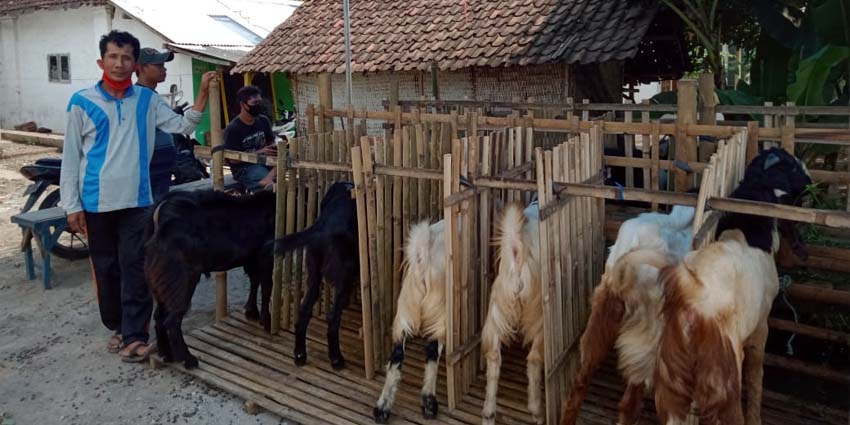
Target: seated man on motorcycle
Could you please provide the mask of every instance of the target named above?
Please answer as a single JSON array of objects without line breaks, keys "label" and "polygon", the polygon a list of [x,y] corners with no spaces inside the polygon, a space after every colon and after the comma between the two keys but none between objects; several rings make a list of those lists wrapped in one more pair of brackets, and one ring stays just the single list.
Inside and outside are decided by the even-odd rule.
[{"label": "seated man on motorcycle", "polygon": [[[275,140],[270,121],[266,116],[262,115],[263,107],[261,92],[256,86],[246,86],[239,89],[236,95],[240,105],[240,112],[237,118],[233,119],[224,131],[224,145],[225,149],[251,153],[270,155],[277,155]],[[227,162],[230,166],[234,177],[245,189],[251,192],[270,188],[275,180],[276,168],[263,165],[246,163],[238,160],[228,159]]]}]

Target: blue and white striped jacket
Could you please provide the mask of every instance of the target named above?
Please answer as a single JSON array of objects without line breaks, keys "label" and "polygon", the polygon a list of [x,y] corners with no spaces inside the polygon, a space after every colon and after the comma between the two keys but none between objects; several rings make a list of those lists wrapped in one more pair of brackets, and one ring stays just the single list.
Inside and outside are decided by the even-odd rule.
[{"label": "blue and white striped jacket", "polygon": [[61,204],[67,214],[83,211],[92,212],[104,212],[152,205],[152,201],[149,167],[155,144],[155,132],[157,128],[168,133],[191,133],[200,121],[203,114],[192,109],[183,116],[176,114],[153,90],[135,85],[128,88],[123,99],[115,99],[102,88],[102,81],[94,86],[75,93],[69,102],[60,181]]}]

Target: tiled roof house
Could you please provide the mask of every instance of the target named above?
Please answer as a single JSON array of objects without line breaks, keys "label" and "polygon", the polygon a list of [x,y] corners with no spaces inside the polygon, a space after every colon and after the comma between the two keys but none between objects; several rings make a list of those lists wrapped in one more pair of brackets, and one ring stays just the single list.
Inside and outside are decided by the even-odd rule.
[{"label": "tiled roof house", "polygon": [[[353,107],[378,109],[389,96],[389,86],[397,80],[401,99],[416,100],[438,97],[443,100],[465,99],[502,101],[523,100],[562,102],[568,97],[588,98],[594,101],[619,101],[626,71],[635,70],[626,79],[635,81],[658,77],[673,78],[680,76],[685,61],[680,32],[656,18],[663,16],[654,0],[379,0],[375,1],[352,1],[350,5],[353,85]],[[317,73],[331,73],[335,107],[343,107],[345,63],[342,0],[307,0],[302,5],[236,65],[234,72],[287,72],[292,74],[297,107],[301,110],[309,103],[318,103]],[[439,89],[434,93],[432,80],[435,69]],[[657,57],[662,56],[669,58],[659,64]]]}]

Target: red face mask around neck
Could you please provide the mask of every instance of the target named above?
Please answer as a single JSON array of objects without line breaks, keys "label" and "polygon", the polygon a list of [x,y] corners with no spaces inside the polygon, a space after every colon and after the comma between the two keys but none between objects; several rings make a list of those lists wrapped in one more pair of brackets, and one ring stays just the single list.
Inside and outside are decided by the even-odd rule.
[{"label": "red face mask around neck", "polygon": [[126,80],[121,81],[117,81],[113,80],[108,76],[106,72],[104,72],[102,78],[103,82],[112,89],[122,91],[128,89],[132,84],[131,78],[127,78]]}]

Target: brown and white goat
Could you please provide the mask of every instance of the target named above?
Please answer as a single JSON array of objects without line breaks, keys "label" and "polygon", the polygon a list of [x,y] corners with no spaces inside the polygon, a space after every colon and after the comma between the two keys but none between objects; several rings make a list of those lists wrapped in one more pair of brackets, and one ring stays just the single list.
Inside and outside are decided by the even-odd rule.
[{"label": "brown and white goat", "polygon": [[374,419],[376,423],[387,423],[401,377],[401,368],[404,358],[404,345],[407,337],[420,336],[426,338],[426,364],[421,393],[423,417],[431,420],[437,416],[438,406],[435,394],[439,358],[445,344],[446,332],[446,292],[445,283],[447,258],[445,247],[445,222],[442,220],[430,225],[425,221],[412,226],[405,249],[405,265],[401,288],[397,303],[397,310],[392,327],[393,350],[386,368],[386,376],[382,393],[373,411]]},{"label": "brown and white goat", "polygon": [[527,359],[528,391],[528,409],[536,423],[542,424],[545,417],[542,406],[541,383],[544,357],[543,324],[539,253],[539,210],[536,201],[525,209],[515,204],[506,206],[500,221],[500,233],[498,237],[498,274],[492,286],[489,308],[482,332],[481,343],[487,365],[486,397],[482,411],[482,424],[495,424],[496,402],[501,363],[501,345],[511,340],[518,331],[522,335],[524,344],[531,347]]},{"label": "brown and white goat", "polygon": [[[679,264],[663,269],[659,277],[664,291],[664,327],[661,337],[655,374],[655,397],[657,413],[662,424],[684,423],[693,403],[698,408],[701,425],[732,424],[760,424],[764,348],[768,332],[767,318],[773,301],[779,290],[778,276],[773,256],[778,246],[777,222],[772,218],[730,213],[720,220],[717,230],[718,240],[709,245],[691,253]],[[765,202],[790,204],[798,200],[811,180],[805,167],[799,160],[781,149],[773,148],[758,155],[747,168],[745,176],[731,197]],[[747,398],[745,412],[741,406],[742,382],[746,387]]]},{"label": "brown and white goat", "polygon": [[691,226],[695,208],[675,205],[670,214],[650,212],[642,214],[623,223],[618,232],[617,240],[610,250],[601,283],[594,291],[589,321],[580,341],[580,366],[570,394],[565,402],[561,418],[561,425],[574,425],[593,374],[612,347],[617,346],[619,368],[626,382],[626,391],[619,405],[619,424],[628,425],[636,422],[640,413],[644,391],[652,386],[658,344],[663,326],[660,317],[663,303],[661,285],[656,282],[660,269],[682,259],[690,250],[692,239]]}]

